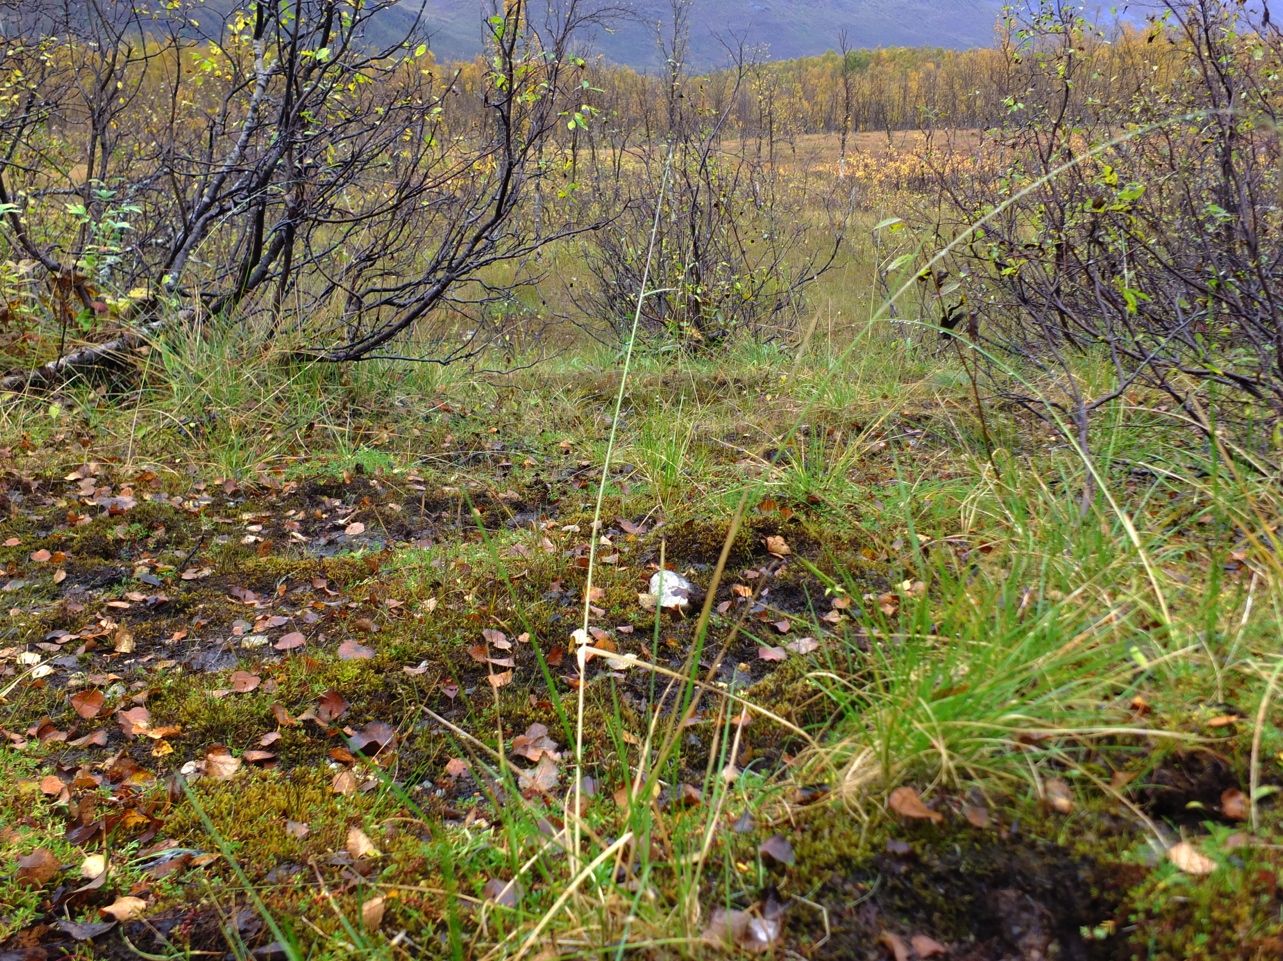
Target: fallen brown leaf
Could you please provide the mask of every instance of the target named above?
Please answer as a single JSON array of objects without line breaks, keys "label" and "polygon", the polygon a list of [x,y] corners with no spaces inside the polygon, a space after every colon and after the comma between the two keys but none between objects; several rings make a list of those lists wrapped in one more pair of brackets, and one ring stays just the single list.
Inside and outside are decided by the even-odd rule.
[{"label": "fallen brown leaf", "polygon": [[348,710],[350,705],[340,693],[334,690],[328,690],[319,699],[314,714],[317,720],[324,724],[328,724],[343,716]]},{"label": "fallen brown leaf", "polygon": [[967,803],[963,805],[962,812],[966,820],[974,827],[981,829],[986,829],[990,826],[991,822],[990,814],[986,808],[980,805]]},{"label": "fallen brown leaf", "polygon": [[759,853],[766,859],[782,866],[793,866],[796,861],[796,855],[790,842],[783,835],[776,834],[764,841],[759,847]]},{"label": "fallen brown leaf", "polygon": [[917,957],[924,960],[941,955],[946,955],[950,952],[947,947],[929,936],[921,934],[915,934],[910,937],[910,944]]},{"label": "fallen brown leaf", "polygon": [[764,954],[772,951],[781,935],[784,905],[769,893],[763,902],[748,910],[717,908],[711,913],[709,923],[700,937],[706,942],[725,948],[733,948],[747,954]]},{"label": "fallen brown leaf", "polygon": [[116,926],[117,921],[91,922],[75,922],[64,919],[56,922],[53,927],[77,941],[90,941],[102,935]]},{"label": "fallen brown leaf", "polygon": [[1235,788],[1225,789],[1221,796],[1220,801],[1221,812],[1224,816],[1232,820],[1245,820],[1249,815],[1250,806],[1247,795],[1239,789]]},{"label": "fallen brown leaf", "polygon": [[1216,870],[1216,862],[1202,853],[1194,845],[1187,841],[1180,841],[1167,850],[1167,857],[1178,869],[1187,874],[1198,876],[1207,875]]},{"label": "fallen brown leaf", "polygon": [[927,807],[921,799],[916,789],[906,786],[893,789],[888,799],[888,806],[895,813],[904,818],[919,820],[924,819],[939,823],[943,821],[943,815]]},{"label": "fallen brown leaf", "polygon": [[522,893],[522,888],[515,880],[506,882],[497,878],[487,880],[484,890],[485,897],[492,902],[507,908],[515,908]]},{"label": "fallen brown leaf", "polygon": [[306,643],[306,638],[301,632],[293,631],[284,635],[278,640],[274,646],[275,650],[284,651],[292,650],[302,646]]},{"label": "fallen brown leaf", "polygon": [[70,746],[76,747],[93,746],[105,746],[108,742],[109,738],[105,729],[99,728],[69,742]]},{"label": "fallen brown leaf", "polygon": [[550,756],[553,760],[559,760],[558,745],[548,735],[548,730],[546,726],[538,723],[533,723],[524,734],[515,736],[512,743],[513,752],[533,762],[537,762],[546,755]]},{"label": "fallen brown leaf", "polygon": [[528,771],[522,771],[519,776],[519,786],[524,794],[546,794],[551,792],[559,782],[560,771],[553,759],[545,754],[537,764],[535,768]]},{"label": "fallen brown leaf", "polygon": [[780,557],[785,557],[791,554],[792,550],[784,537],[777,535],[770,535],[765,538],[765,546],[770,554]]},{"label": "fallen brown leaf", "polygon": [[119,922],[123,922],[135,919],[141,916],[146,908],[146,902],[141,898],[133,896],[120,896],[113,903],[100,909],[100,913]]},{"label": "fallen brown leaf", "polygon": [[41,778],[40,785],[40,789],[43,794],[47,796],[54,797],[61,795],[66,788],[65,782],[57,775],[50,774]]},{"label": "fallen brown leaf", "polygon": [[795,640],[784,645],[787,650],[799,655],[804,655],[814,652],[819,646],[819,642],[813,637],[807,636]]},{"label": "fallen brown leaf", "polygon": [[332,780],[331,787],[333,793],[341,795],[350,795],[356,792],[358,785],[355,774],[349,769],[346,768],[339,771]]},{"label": "fallen brown leaf", "polygon": [[389,724],[379,721],[372,721],[356,732],[350,737],[349,742],[352,749],[357,752],[372,756],[385,749],[389,749],[395,744],[395,731]]},{"label": "fallen brown leaf", "polygon": [[879,933],[878,940],[892,955],[896,961],[909,961],[910,955],[909,946],[899,935],[887,930],[883,930]]},{"label": "fallen brown leaf", "polygon": [[60,867],[59,861],[50,850],[41,846],[29,854],[18,859],[17,881],[22,887],[40,888],[59,873]]},{"label": "fallen brown leaf", "polygon": [[355,860],[360,860],[366,858],[372,859],[380,857],[381,853],[366,834],[358,827],[353,826],[349,830],[345,844],[346,852]]},{"label": "fallen brown leaf", "polygon": [[382,925],[385,912],[386,900],[385,896],[379,895],[366,900],[362,903],[361,910],[362,926],[369,932],[377,931]]},{"label": "fallen brown leaf", "polygon": [[204,760],[204,775],[214,780],[222,781],[234,778],[240,770],[242,765],[242,760],[231,754],[228,748],[220,745],[215,745],[208,750]]},{"label": "fallen brown leaf", "polygon": [[126,736],[136,736],[148,732],[151,727],[150,715],[145,707],[139,706],[117,712],[117,720]]},{"label": "fallen brown leaf", "polygon": [[101,691],[92,690],[82,690],[72,695],[70,701],[73,708],[79,716],[85,719],[92,719],[100,714],[105,702],[105,698]]},{"label": "fallen brown leaf", "polygon": [[1068,814],[1074,810],[1074,802],[1072,792],[1069,786],[1064,780],[1057,778],[1052,778],[1043,783],[1043,800],[1055,813]]},{"label": "fallen brown leaf", "polygon": [[371,659],[375,656],[375,650],[352,639],[348,639],[341,643],[337,652],[339,659],[345,661]]}]

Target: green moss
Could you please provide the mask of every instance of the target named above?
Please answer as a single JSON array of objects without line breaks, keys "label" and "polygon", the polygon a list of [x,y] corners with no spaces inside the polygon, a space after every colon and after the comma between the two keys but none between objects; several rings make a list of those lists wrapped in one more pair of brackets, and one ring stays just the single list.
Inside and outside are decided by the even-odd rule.
[{"label": "green moss", "polygon": [[[220,839],[250,878],[257,881],[283,862],[306,863],[309,858],[325,856],[343,850],[348,831],[368,802],[362,794],[340,795],[332,791],[332,774],[319,767],[297,768],[286,771],[264,771],[245,767],[235,779],[227,782],[198,781],[194,789],[195,801],[185,800],[176,807],[165,827],[180,845],[217,852]],[[303,838],[287,830],[287,820],[307,824],[308,832]],[[214,830],[213,838],[200,815],[202,811]]]},{"label": "green moss", "polygon": [[[125,561],[131,560],[143,549],[149,550],[159,546],[172,547],[192,542],[199,531],[199,521],[167,502],[146,500],[140,496],[132,508],[119,516],[101,513],[82,524],[68,528],[52,537],[50,549],[62,549],[73,562],[90,562],[95,559]],[[165,533],[157,535],[162,527]]]},{"label": "green moss", "polygon": [[1210,961],[1263,961],[1283,955],[1283,896],[1279,895],[1283,874],[1283,855],[1276,846],[1251,844],[1232,846],[1230,830],[1218,829],[1199,846],[1218,863],[1217,869],[1207,876],[1192,876],[1181,872],[1175,865],[1165,864],[1149,874],[1129,892],[1125,915],[1131,931],[1129,957],[1141,961],[1184,961],[1193,957]]},{"label": "green moss", "polygon": [[276,726],[269,708],[274,698],[257,693],[216,696],[213,685],[194,685],[180,678],[156,688],[147,703],[154,725],[178,725],[182,742],[200,751],[213,744],[222,744],[238,750],[253,746],[261,736]]},{"label": "green moss", "polygon": [[10,726],[21,729],[22,722],[29,724],[40,718],[48,717],[57,722],[68,721],[71,714],[66,691],[43,678],[35,681],[29,680],[16,686],[9,694],[6,703],[0,704],[0,727]]},{"label": "green moss", "polygon": [[0,944],[40,919],[46,895],[42,889],[20,882],[17,876],[19,860],[40,848],[48,850],[62,864],[76,863],[76,850],[63,840],[57,816],[39,788],[40,771],[34,759],[0,749],[0,823],[5,826],[0,832],[0,910]]}]

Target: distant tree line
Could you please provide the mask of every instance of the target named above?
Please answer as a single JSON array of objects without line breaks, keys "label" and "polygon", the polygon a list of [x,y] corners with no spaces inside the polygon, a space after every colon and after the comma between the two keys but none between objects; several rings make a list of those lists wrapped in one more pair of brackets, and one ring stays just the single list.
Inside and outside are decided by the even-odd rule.
[{"label": "distant tree line", "polygon": [[[929,127],[988,128],[1002,121],[1007,109],[1021,57],[1026,53],[1029,14],[1013,14],[999,25],[994,46],[982,49],[908,48],[858,49],[858,37],[834,35],[835,49],[819,56],[785,61],[766,61],[751,49],[728,47],[726,68],[695,75],[682,68],[680,94],[690,115],[710,119],[728,115],[723,129],[731,136],[758,137],[840,132],[846,124],[852,132],[918,129]],[[1078,109],[1090,112],[1094,106],[1115,103],[1156,82],[1171,80],[1181,68],[1181,56],[1160,24],[1122,25],[1080,36],[1078,55],[1083,66],[1075,94]],[[662,137],[668,125],[670,75],[662,72],[647,73],[597,59],[589,59],[584,75],[591,88],[588,98],[598,115],[591,137],[631,136]],[[462,64],[458,93],[466,98],[483,75],[485,62]],[[1050,85],[1040,78],[1040,87],[1023,92],[1036,96]]]}]

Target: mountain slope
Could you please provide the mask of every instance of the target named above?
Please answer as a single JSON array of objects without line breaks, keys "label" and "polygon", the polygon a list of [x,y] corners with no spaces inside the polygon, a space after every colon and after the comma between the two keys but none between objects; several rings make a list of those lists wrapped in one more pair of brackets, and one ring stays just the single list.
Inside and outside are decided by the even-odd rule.
[{"label": "mountain slope", "polygon": [[[695,0],[691,21],[690,66],[698,69],[723,63],[727,54],[719,39],[741,38],[749,48],[763,49],[771,59],[794,58],[836,48],[839,31],[846,28],[852,47],[909,46],[975,47],[989,44],[1003,0]],[[656,67],[660,59],[656,41],[656,26],[669,21],[669,0],[624,0],[632,15],[611,17],[609,29],[597,31],[592,47],[613,61],[640,68]],[[480,49],[483,0],[426,0],[425,23],[438,59],[468,58]],[[419,0],[402,0],[407,7]]]}]

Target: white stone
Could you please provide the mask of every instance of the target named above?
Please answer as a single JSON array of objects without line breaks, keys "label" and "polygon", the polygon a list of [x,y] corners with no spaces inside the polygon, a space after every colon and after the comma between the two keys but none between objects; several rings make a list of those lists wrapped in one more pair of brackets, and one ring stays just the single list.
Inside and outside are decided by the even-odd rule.
[{"label": "white stone", "polygon": [[653,575],[649,584],[649,594],[655,598],[660,608],[667,609],[684,610],[688,608],[696,588],[693,583],[681,575],[671,571],[660,571]]}]

